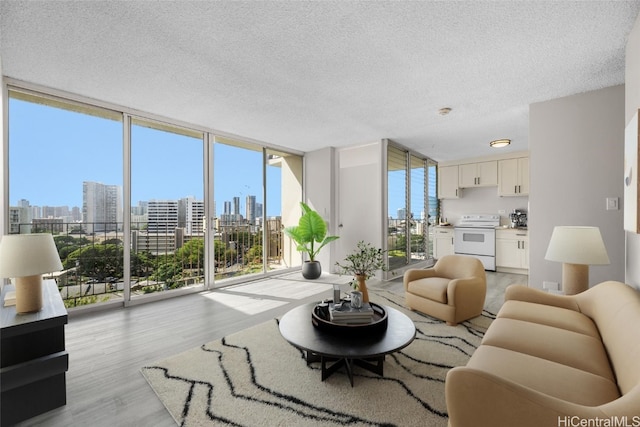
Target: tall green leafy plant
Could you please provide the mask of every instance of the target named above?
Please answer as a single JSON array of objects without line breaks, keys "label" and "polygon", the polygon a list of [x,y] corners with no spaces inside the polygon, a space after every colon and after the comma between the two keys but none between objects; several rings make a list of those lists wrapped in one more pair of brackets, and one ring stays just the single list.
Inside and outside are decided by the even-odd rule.
[{"label": "tall green leafy plant", "polygon": [[303,214],[300,218],[297,226],[286,227],[283,232],[297,243],[297,251],[309,254],[309,261],[315,261],[315,257],[322,248],[329,243],[339,238],[339,236],[327,236],[327,227],[326,223],[320,215],[303,202],[300,202]]}]

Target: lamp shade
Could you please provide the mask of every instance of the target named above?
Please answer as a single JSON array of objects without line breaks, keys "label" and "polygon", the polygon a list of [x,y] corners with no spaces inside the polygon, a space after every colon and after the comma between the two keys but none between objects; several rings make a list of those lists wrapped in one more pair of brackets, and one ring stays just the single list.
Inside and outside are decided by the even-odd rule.
[{"label": "lamp shade", "polygon": [[556,226],[553,231],[545,257],[546,260],[572,264],[595,265],[604,265],[610,263],[607,253],[600,231],[598,227],[574,226]]},{"label": "lamp shade", "polygon": [[0,240],[0,277],[5,278],[11,278],[32,276],[59,271],[63,269],[52,235],[47,233],[40,234],[15,234],[3,236]]}]

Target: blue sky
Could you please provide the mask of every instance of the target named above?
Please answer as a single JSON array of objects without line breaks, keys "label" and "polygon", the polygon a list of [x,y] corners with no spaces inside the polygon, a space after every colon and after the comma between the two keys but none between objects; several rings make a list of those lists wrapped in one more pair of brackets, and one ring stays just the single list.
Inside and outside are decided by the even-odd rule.
[{"label": "blue sky", "polygon": [[[35,206],[82,206],[82,181],[93,181],[111,185],[123,185],[122,123],[115,121],[10,98],[9,117],[10,204],[16,206],[18,199],[25,199]],[[132,205],[151,199],[177,199],[190,196],[203,200],[203,142],[198,139],[134,125],[132,131]],[[238,149],[222,144],[215,144],[214,171],[216,208],[219,213],[224,208],[224,201],[231,201],[234,196],[239,196],[243,215],[246,195],[255,195],[257,202],[262,203],[262,186],[261,153]],[[280,196],[270,198],[268,216],[280,214]],[[269,167],[268,181],[279,187],[279,171]]]},{"label": "blue sky", "polygon": [[[10,98],[9,117],[10,204],[16,206],[19,199],[25,199],[35,206],[82,206],[82,181],[94,181],[109,185],[123,185],[122,126],[121,122]],[[134,125],[132,131],[132,204],[153,199],[176,199],[191,196],[203,201],[203,145],[200,139]],[[214,161],[215,201],[218,215],[224,208],[224,201],[232,201],[234,196],[240,197],[241,213],[245,214],[246,195],[255,195],[257,203],[262,203],[262,153],[238,148],[223,144],[215,144]],[[270,167],[267,172],[268,185],[271,189],[267,215],[272,216],[280,214],[280,170]],[[404,205],[404,194],[392,192],[389,196],[388,216],[397,217],[397,208]],[[420,209],[412,209],[416,218],[420,218]],[[412,200],[412,205],[417,206],[421,200]]]}]

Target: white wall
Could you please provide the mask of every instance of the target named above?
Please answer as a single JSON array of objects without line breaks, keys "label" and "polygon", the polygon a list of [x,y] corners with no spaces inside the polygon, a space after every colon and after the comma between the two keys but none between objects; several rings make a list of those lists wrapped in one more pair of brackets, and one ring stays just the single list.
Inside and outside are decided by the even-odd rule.
[{"label": "white wall", "polygon": [[530,215],[530,270],[529,285],[541,288],[543,280],[561,282],[561,263],[543,260],[554,225],[586,225],[599,227],[611,262],[608,266],[590,266],[590,286],[605,280],[624,280],[624,247],[623,210],[606,211],[606,197],[618,197],[621,205],[623,198],[623,184],[624,120],[625,88],[621,85],[530,105],[529,141],[530,155],[530,195],[529,199]]},{"label": "white wall", "polygon": [[8,168],[6,164],[8,151],[8,133],[4,126],[7,121],[5,116],[7,109],[7,105],[8,101],[5,97],[6,90],[6,86],[2,77],[2,59],[0,56],[0,142],[0,202],[2,202],[2,206],[0,208],[0,236],[8,232],[8,201],[4,200],[4,196],[8,196]]},{"label": "white wall", "polygon": [[[628,39],[626,50],[625,107],[625,125],[629,123],[634,114],[640,107],[640,15],[639,15]],[[634,286],[640,290],[640,235],[634,233],[626,232],[626,243],[625,282]],[[622,171],[618,174],[623,175]]]},{"label": "white wall", "polygon": [[[317,211],[327,223],[328,229],[328,235],[338,235],[338,229],[335,218],[336,205],[335,200],[335,179],[336,173],[334,147],[328,147],[321,149],[306,153],[304,157],[304,164],[303,168],[305,193],[304,198],[305,202],[313,209]],[[335,264],[335,247],[338,242],[332,242],[321,250],[316,258],[321,263],[323,272],[331,272],[333,264]]]},{"label": "white wall", "polygon": [[383,171],[387,169],[383,164],[385,146],[381,141],[369,144],[341,149],[338,150],[339,180],[338,203],[337,207],[340,239],[335,242],[337,261],[341,261],[356,248],[357,242],[362,240],[378,247],[383,247],[383,228],[385,223],[383,215]]},{"label": "white wall", "polygon": [[462,195],[459,199],[445,199],[441,200],[441,212],[450,224],[456,224],[461,216],[465,214],[501,214],[501,225],[509,225],[510,221],[509,214],[515,209],[523,209],[528,212],[528,197],[499,197],[497,187],[479,187],[477,188],[467,188],[461,189]]}]

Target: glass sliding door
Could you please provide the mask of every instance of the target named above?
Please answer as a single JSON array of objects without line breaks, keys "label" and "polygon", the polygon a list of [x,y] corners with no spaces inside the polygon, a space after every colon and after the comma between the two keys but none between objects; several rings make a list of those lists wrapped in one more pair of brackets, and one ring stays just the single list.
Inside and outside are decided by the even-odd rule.
[{"label": "glass sliding door", "polygon": [[215,272],[216,286],[223,286],[225,279],[264,271],[262,254],[263,242],[262,224],[264,219],[262,214],[264,205],[263,190],[263,149],[258,146],[227,138],[216,137],[213,156],[214,186],[214,203],[216,207],[214,234]]},{"label": "glass sliding door", "polygon": [[66,307],[74,307],[123,299],[123,263],[122,132],[122,113],[11,87],[9,91],[9,234],[52,233],[65,270],[50,277],[55,277]]},{"label": "glass sliding door", "polygon": [[387,149],[387,173],[388,227],[387,243],[389,270],[393,270],[405,266],[408,262],[407,242],[408,234],[407,220],[410,213],[408,209],[407,160],[407,153],[399,148],[389,145]]},{"label": "glass sliding door", "polygon": [[411,265],[425,262],[433,258],[433,251],[429,236],[429,227],[437,216],[437,196],[435,192],[435,162],[394,145],[387,144],[387,187],[388,229],[387,239],[388,259],[388,266],[391,271],[404,268]]},{"label": "glass sliding door", "polygon": [[130,224],[131,245],[130,270],[132,299],[142,295],[190,287],[201,287],[204,283],[205,272],[204,229],[205,208],[204,199],[204,150],[203,134],[171,125],[140,119],[133,119],[131,126],[131,219]]},{"label": "glass sliding door", "polygon": [[427,259],[427,217],[428,213],[427,202],[427,161],[414,155],[410,155],[410,201],[409,210],[407,216],[407,227],[410,238],[409,247],[410,255],[409,264]]},{"label": "glass sliding door", "polygon": [[434,253],[433,240],[431,237],[433,234],[433,227],[437,224],[437,220],[440,211],[439,202],[437,195],[437,163],[430,159],[427,159],[427,229],[426,236],[428,240],[427,245],[427,259],[434,259]]},{"label": "glass sliding door", "polygon": [[270,149],[265,149],[266,157],[265,161],[266,171],[266,217],[264,222],[265,232],[265,267],[267,271],[292,267],[301,265],[300,255],[295,246],[284,244],[283,228],[298,224],[300,213],[300,202],[302,198],[302,157],[297,155]]}]

